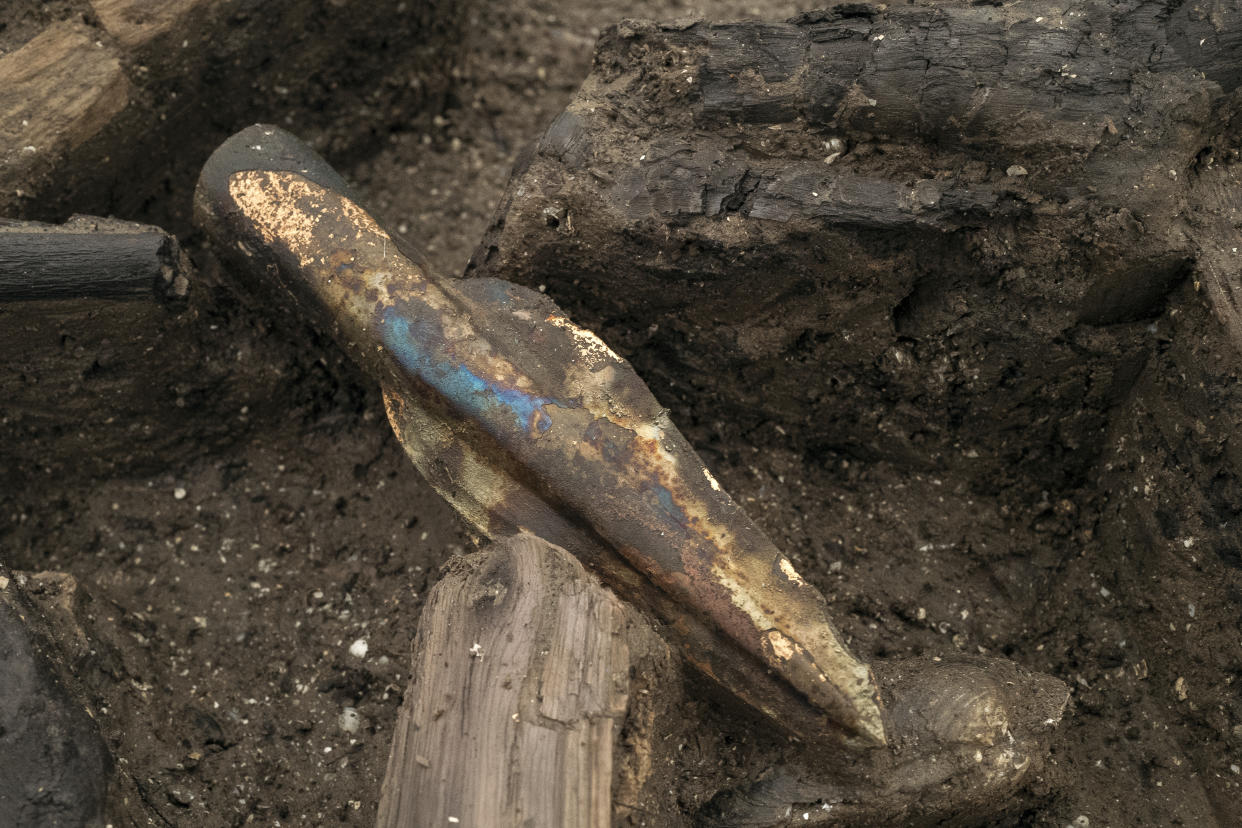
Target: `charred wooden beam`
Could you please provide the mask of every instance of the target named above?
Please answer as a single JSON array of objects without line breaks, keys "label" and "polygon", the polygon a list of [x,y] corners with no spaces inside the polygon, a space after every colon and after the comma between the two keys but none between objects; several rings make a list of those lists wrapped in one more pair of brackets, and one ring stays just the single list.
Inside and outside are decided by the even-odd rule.
[{"label": "charred wooden beam", "polygon": [[[1033,469],[1046,489],[1061,486],[1085,473],[1107,411],[1133,374],[1107,354],[1139,350],[1145,327],[1207,249],[1195,214],[1206,169],[1236,162],[1236,139],[1215,130],[1214,114],[1238,106],[1231,92],[1242,79],[1242,17],[1236,0],[1203,5],[1088,2],[1071,9],[1037,0],[1011,4],[841,4],[781,22],[661,24],[627,20],[603,33],[591,75],[517,171],[467,274],[539,285],[632,358],[665,404],[706,423],[727,421],[744,433],[773,422],[819,449],[929,468],[959,470],[981,488],[1004,486],[1017,467]],[[990,377],[977,371],[982,354],[1005,354],[1005,369]],[[1038,424],[1015,435],[1003,424],[1014,417]],[[1053,394],[1065,416],[1039,417]],[[1230,243],[1220,264],[1235,269]]]},{"label": "charred wooden beam", "polygon": [[174,237],[157,227],[116,220],[77,215],[62,225],[0,220],[0,302],[7,301],[86,298],[103,299],[149,298],[184,299],[189,289],[189,264]]}]

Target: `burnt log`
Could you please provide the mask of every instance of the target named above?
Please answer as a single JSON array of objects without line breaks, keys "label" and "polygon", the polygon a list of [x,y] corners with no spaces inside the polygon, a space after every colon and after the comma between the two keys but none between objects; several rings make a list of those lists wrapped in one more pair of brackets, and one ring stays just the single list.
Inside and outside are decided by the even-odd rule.
[{"label": "burnt log", "polygon": [[621,812],[637,806],[647,813],[661,810],[659,792],[650,790],[652,753],[659,749],[654,729],[660,707],[676,699],[679,686],[677,664],[651,624],[598,583],[569,553],[532,536],[518,536],[470,557],[454,559],[429,596],[414,645],[411,679],[397,723],[376,824],[382,828],[461,825],[578,827],[604,828],[612,824],[615,798]]},{"label": "burnt log", "polygon": [[592,74],[516,173],[469,272],[539,285],[632,360],[665,403],[689,418],[745,434],[768,422],[801,435],[807,447],[969,476],[980,491],[996,491],[1028,472],[1052,490],[1079,480],[1094,460],[1108,409],[1129,389],[1139,365],[1115,355],[1139,352],[1169,292],[1199,265],[1207,242],[1195,212],[1207,176],[1236,162],[1236,147],[1221,128],[1242,73],[1237,2],[1192,5],[1088,3],[1070,10],[1042,1],[997,5],[840,5],[780,23],[684,24],[621,23],[600,38]]},{"label": "burnt log", "polygon": [[184,298],[188,291],[190,266],[174,237],[157,227],[116,220],[76,215],[63,225],[0,220],[0,302],[22,300],[71,299]]}]

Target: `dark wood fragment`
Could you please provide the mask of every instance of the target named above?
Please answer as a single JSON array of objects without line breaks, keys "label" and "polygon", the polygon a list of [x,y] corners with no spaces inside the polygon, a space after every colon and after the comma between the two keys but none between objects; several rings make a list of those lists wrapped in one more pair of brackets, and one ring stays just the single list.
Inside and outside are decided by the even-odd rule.
[{"label": "dark wood fragment", "polygon": [[0,824],[13,826],[54,825],[103,825],[109,808],[108,797],[114,762],[96,724],[82,703],[66,685],[56,648],[33,628],[37,611],[21,592],[16,576],[0,565]]},{"label": "dark wood fragment", "polygon": [[[724,423],[746,435],[769,423],[806,436],[811,448],[964,473],[983,490],[1007,484],[1016,468],[1029,469],[1050,490],[1082,478],[1108,412],[1134,375],[1110,354],[1138,351],[1152,321],[1204,251],[1203,232],[1189,218],[1206,168],[1237,162],[1214,125],[1220,112],[1239,109],[1231,92],[1242,79],[1242,17],[1237,0],[1190,5],[1091,2],[1070,9],[1037,0],[1007,4],[843,4],[778,23],[618,24],[599,39],[592,74],[515,175],[469,272],[545,288],[573,316],[626,355],[681,422]],[[1014,434],[1006,422],[1036,423]]]},{"label": "dark wood fragment", "polygon": [[116,220],[76,215],[63,225],[0,220],[0,301],[86,298],[115,299],[153,297],[184,299],[189,287],[189,263],[182,255],[176,239],[157,227]]}]

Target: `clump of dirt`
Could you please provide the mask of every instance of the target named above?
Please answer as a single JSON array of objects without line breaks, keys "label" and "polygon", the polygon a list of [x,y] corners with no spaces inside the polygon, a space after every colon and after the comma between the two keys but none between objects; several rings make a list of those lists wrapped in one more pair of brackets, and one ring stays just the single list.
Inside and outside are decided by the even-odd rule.
[{"label": "clump of dirt", "polygon": [[[179,321],[178,370],[210,373],[212,386],[183,395],[161,388],[170,430],[211,439],[169,441],[166,460],[77,476],[72,461],[9,471],[0,504],[3,558],[12,569],[69,571],[91,597],[88,622],[108,645],[81,657],[79,670],[105,736],[148,807],[172,825],[371,824],[421,602],[443,560],[474,542],[454,515],[416,474],[389,431],[378,396],[332,346],[285,322],[273,325],[238,301],[185,221],[193,181],[185,170],[169,173],[173,188],[124,218],[163,220],[182,235],[203,273],[192,307]],[[1068,452],[1065,469],[1034,468],[998,496],[982,493],[968,474],[841,447],[794,411],[741,424],[716,415],[717,401],[690,382],[653,387],[728,490],[827,595],[856,652],[867,658],[963,652],[1000,654],[1070,682],[1075,700],[1055,746],[1052,766],[1011,824],[1232,824],[1241,817],[1242,713],[1236,686],[1242,674],[1242,557],[1232,529],[1241,502],[1230,437],[1237,421],[1236,377],[1227,344],[1193,285],[1184,285],[1159,316],[1136,324],[1106,350],[1125,363],[1126,387],[1093,406],[1083,456]],[[798,10],[788,3],[561,3],[529,1],[470,11],[465,56],[447,109],[383,118],[380,131],[362,114],[348,127],[289,105],[278,119],[325,149],[381,218],[423,251],[441,273],[460,273],[481,237],[517,158],[561,110],[586,74],[599,25],[625,17],[783,18]],[[674,767],[665,770],[685,819],[722,787],[752,778],[788,752],[785,744],[696,684],[686,690]],[[647,331],[624,331],[633,317],[609,314],[568,282],[551,288],[642,369],[666,358],[692,369],[718,356],[687,339],[670,352],[647,348]],[[4,36],[46,22],[29,3]],[[1035,401],[1027,407],[1031,428],[1052,429]],[[789,370],[815,371],[810,356]],[[623,816],[644,825],[641,810]]]}]

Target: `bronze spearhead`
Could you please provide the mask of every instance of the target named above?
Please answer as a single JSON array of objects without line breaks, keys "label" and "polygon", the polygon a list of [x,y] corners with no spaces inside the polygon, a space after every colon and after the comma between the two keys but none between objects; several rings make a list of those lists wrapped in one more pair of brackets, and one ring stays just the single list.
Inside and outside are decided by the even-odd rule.
[{"label": "bronze spearhead", "polygon": [[432,277],[416,255],[357,204],[344,180],[307,146],[277,127],[258,125],[229,138],[207,161],[195,195],[196,216],[220,252],[339,343],[382,387],[390,422],[411,459],[433,486],[478,530],[492,539],[528,531],[571,551],[621,595],[653,612],[690,663],[797,736],[864,746],[887,742],[871,670],[849,652],[829,619],[826,602],[721,488],[635,372],[592,333],[573,324],[549,298],[495,279],[452,280]]}]

